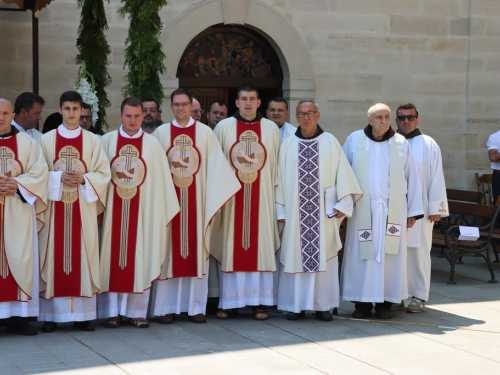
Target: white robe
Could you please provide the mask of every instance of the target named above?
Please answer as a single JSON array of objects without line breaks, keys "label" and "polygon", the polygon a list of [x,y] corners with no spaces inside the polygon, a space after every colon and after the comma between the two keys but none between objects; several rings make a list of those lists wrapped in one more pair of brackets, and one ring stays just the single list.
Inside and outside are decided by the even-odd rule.
[{"label": "white robe", "polygon": [[[336,218],[328,219],[324,195],[326,190],[335,186],[340,199],[333,207],[342,212],[349,218],[352,214],[354,200],[361,198],[361,189],[340,145],[334,136],[328,133],[324,133],[310,140],[302,140],[295,136],[288,138],[281,146],[278,165],[278,185],[276,189],[277,215],[278,219],[285,219],[280,261],[280,272],[278,296],[278,309],[297,313],[303,310],[326,311],[339,306],[338,260],[337,254],[342,245],[339,234],[339,226],[343,219]],[[315,255],[310,254],[316,249]],[[319,179],[312,178],[317,175]],[[303,196],[304,191],[308,197]]]},{"label": "white robe", "polygon": [[279,127],[281,139],[281,144],[289,137],[294,135],[297,129],[297,128],[287,122],[285,122],[283,126],[280,129]]},{"label": "white robe", "polygon": [[[377,142],[367,139],[370,156],[370,191],[365,193],[370,197],[373,244],[374,255],[380,251],[380,262],[375,259],[361,260],[358,238],[357,217],[357,208],[355,208],[352,218],[348,219],[341,280],[341,295],[343,300],[352,301],[381,303],[385,301],[397,303],[408,297],[407,274],[407,241],[406,230],[401,230],[401,239],[398,254],[392,255],[384,252],[389,201],[390,158],[389,153],[389,141]],[[417,169],[410,150],[408,142],[404,140],[403,147],[405,174],[405,185],[401,187],[405,192],[406,198],[403,205],[401,225],[405,228],[407,218],[423,215],[421,186],[419,181]],[[355,159],[358,141],[358,137],[364,130],[353,132],[348,138],[343,147],[346,156],[355,171],[356,170]]]},{"label": "white robe", "polygon": [[408,139],[412,153],[422,184],[422,196],[424,212],[424,218],[416,222],[413,228],[408,229],[408,293],[413,296],[425,301],[429,298],[431,271],[431,261],[430,252],[432,245],[432,233],[434,224],[428,220],[429,215],[439,215],[442,217],[448,216],[448,207],[445,182],[442,165],[441,151],[436,142],[430,137],[426,135],[422,135]]}]

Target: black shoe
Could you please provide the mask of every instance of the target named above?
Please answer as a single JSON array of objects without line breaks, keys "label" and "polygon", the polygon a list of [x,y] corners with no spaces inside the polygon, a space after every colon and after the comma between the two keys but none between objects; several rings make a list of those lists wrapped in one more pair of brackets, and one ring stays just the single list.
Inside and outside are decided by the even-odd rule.
[{"label": "black shoe", "polygon": [[6,332],[15,333],[17,333],[21,335],[26,335],[28,336],[37,335],[37,329],[29,324],[27,320],[20,320],[9,323],[7,326],[6,331]]},{"label": "black shoe", "polygon": [[371,316],[371,309],[355,309],[355,310],[352,315],[353,318],[358,319],[365,319]]},{"label": "black shoe", "polygon": [[296,313],[290,312],[286,315],[286,319],[289,320],[299,320],[304,318],[305,316],[305,312],[303,311],[299,312],[301,313]]},{"label": "black shoe", "polygon": [[392,319],[392,315],[390,309],[386,308],[381,308],[376,310],[376,317],[383,320]]},{"label": "black shoe", "polygon": [[49,333],[50,332],[54,332],[57,328],[57,323],[53,322],[44,322],[44,323],[41,328],[41,331]]},{"label": "black shoe", "polygon": [[330,311],[316,311],[315,317],[320,320],[323,321],[332,321],[333,317]]},{"label": "black shoe", "polygon": [[89,321],[80,321],[78,322],[74,322],[74,327],[77,328],[78,328],[83,331],[94,331],[94,325]]}]

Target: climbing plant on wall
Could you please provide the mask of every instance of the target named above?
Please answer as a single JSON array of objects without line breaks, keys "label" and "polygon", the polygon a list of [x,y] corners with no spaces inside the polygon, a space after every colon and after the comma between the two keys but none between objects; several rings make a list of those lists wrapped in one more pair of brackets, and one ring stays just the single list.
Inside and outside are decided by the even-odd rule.
[{"label": "climbing plant on wall", "polygon": [[96,94],[98,98],[98,118],[94,126],[97,133],[101,133],[109,128],[106,118],[106,109],[110,105],[105,88],[110,84],[111,80],[110,76],[107,70],[108,61],[108,56],[111,51],[110,47],[106,39],[104,32],[108,27],[104,5],[104,0],[78,0],[77,3],[81,11],[80,23],[78,31],[78,36],[76,45],[79,51],[76,57],[77,63],[84,65],[87,72],[91,74],[94,81]]},{"label": "climbing plant on wall", "polygon": [[125,78],[126,84],[122,91],[125,96],[134,96],[140,98],[150,97],[162,103],[164,94],[160,79],[160,74],[164,74],[166,70],[163,61],[165,57],[160,45],[159,38],[163,25],[158,13],[160,9],[168,4],[166,0],[122,0],[122,7],[118,10],[122,17],[128,16],[130,23],[128,36],[126,40],[125,65],[129,70]]}]

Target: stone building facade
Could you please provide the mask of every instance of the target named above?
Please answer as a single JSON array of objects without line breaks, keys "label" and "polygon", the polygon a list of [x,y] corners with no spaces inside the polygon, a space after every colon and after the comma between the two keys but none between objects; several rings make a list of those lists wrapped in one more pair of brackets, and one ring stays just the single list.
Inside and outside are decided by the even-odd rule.
[{"label": "stone building facade", "polygon": [[[162,80],[166,98],[178,86],[177,69],[184,51],[197,35],[215,25],[234,25],[251,30],[266,39],[281,63],[283,96],[291,101],[292,114],[298,100],[311,97],[317,99],[322,114],[320,124],[343,142],[349,133],[366,126],[366,109],[376,102],[384,102],[394,109],[402,102],[411,101],[419,107],[422,131],[436,139],[442,149],[447,185],[453,188],[475,189],[474,172],[490,173],[486,147],[488,136],[500,128],[500,0],[211,0],[171,0],[161,12],[164,28],[161,38],[167,71]],[[60,93],[74,87],[78,68],[75,62],[77,29],[79,24],[79,11],[74,0],[56,0],[42,11],[39,27],[40,53],[40,93],[47,101],[45,116],[56,110]],[[31,40],[31,13],[0,12],[0,95],[13,100],[20,92],[32,89]],[[124,74],[124,45],[129,23],[118,15],[119,0],[105,2],[109,28],[107,35],[112,51],[109,69],[112,79],[108,92],[112,105],[108,110],[108,121],[114,129],[119,125],[118,113]],[[169,120],[170,112],[167,99],[164,103],[164,120]],[[293,114],[290,122],[296,123]]]}]

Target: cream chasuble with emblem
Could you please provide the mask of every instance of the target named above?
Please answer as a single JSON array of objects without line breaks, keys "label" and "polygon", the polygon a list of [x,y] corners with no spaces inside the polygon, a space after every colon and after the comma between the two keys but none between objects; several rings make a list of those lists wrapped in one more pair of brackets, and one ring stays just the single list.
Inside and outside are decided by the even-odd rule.
[{"label": "cream chasuble with emblem", "polygon": [[[162,147],[154,137],[139,130],[134,136],[130,136],[121,129],[108,133],[101,138],[106,153],[110,161],[112,178],[108,188],[102,235],[100,260],[101,274],[101,293],[98,297],[99,317],[109,317],[123,315],[134,318],[146,316],[150,288],[153,281],[159,277],[166,255],[165,249],[169,240],[169,223],[178,212],[179,208],[171,176],[168,172],[168,164]],[[138,302],[138,295],[132,298],[122,297],[127,299],[126,303],[120,304],[118,294],[132,294],[144,295],[142,303]]]},{"label": "cream chasuble with emblem", "polygon": [[[39,311],[38,298],[38,291],[39,273],[37,231],[43,227],[43,220],[40,215],[47,207],[47,184],[48,172],[46,163],[41,150],[37,143],[31,138],[12,127],[10,134],[0,137],[0,175],[12,178],[17,181],[19,192],[12,196],[0,196],[0,319],[7,318],[11,316],[37,316]],[[20,236],[20,228],[24,232]]]},{"label": "cream chasuble with emblem", "polygon": [[449,216],[447,196],[440,149],[436,142],[430,137],[421,133],[420,128],[406,136],[422,183],[422,196],[424,212],[424,218],[418,220],[412,228],[408,229],[408,293],[426,302],[429,298],[431,271],[431,261],[430,252],[432,245],[432,235],[434,223],[429,221],[429,215],[438,215],[442,217]]},{"label": "cream chasuble with emblem", "polygon": [[167,247],[167,259],[163,266],[160,281],[155,283],[155,293],[153,311],[154,315],[188,312],[189,315],[205,314],[208,285],[208,250],[212,233],[213,219],[222,207],[240,189],[240,185],[222,151],[213,131],[207,126],[191,118],[187,126],[182,127],[175,120],[171,123],[160,126],[154,133],[165,151],[180,205],[180,212],[173,221],[171,226],[171,242]]},{"label": "cream chasuble with emblem", "polygon": [[280,271],[278,301],[278,309],[299,313],[303,310],[326,311],[339,305],[338,259],[337,254],[342,246],[339,233],[339,226],[343,219],[328,218],[325,207],[325,190],[336,186],[338,201],[334,207],[350,218],[354,204],[361,196],[361,190],[340,145],[334,135],[320,131],[320,135],[307,139],[301,138],[301,133],[291,136],[282,143],[279,156],[276,196],[278,219],[285,219],[280,256]]},{"label": "cream chasuble with emblem", "polygon": [[[365,135],[365,130],[371,134],[371,125],[367,129],[352,133],[347,139],[343,147],[345,154],[357,177],[364,195],[355,207],[352,218],[348,219],[346,239],[342,269],[341,286],[341,295],[343,299],[349,301],[381,303],[385,301],[397,303],[408,297],[406,264],[407,256],[406,246],[407,238],[406,222],[408,217],[421,217],[423,213],[420,183],[417,170],[407,141],[390,129],[382,141],[375,141]],[[388,230],[388,224],[402,225],[397,248],[387,252]],[[371,243],[369,256],[362,250],[359,229],[371,229]],[[358,215],[366,215],[368,211],[362,211],[361,202],[366,196],[369,200],[369,221],[366,228],[359,228]],[[391,210],[391,199],[398,196],[400,200],[395,206],[400,209],[392,218],[395,223],[388,223],[388,217]],[[394,187],[395,179],[394,165],[399,165],[404,171],[401,186]],[[397,152],[390,150],[396,136],[399,147],[393,147]],[[360,151],[367,156],[362,160],[357,156]],[[395,189],[401,190],[397,195],[390,191]],[[359,170],[367,170],[366,174],[359,174]],[[395,158],[402,159],[396,162]]]},{"label": "cream chasuble with emblem", "polygon": [[[107,187],[111,176],[109,163],[99,138],[93,134],[80,128],[70,130],[61,125],[57,129],[45,134],[41,141],[41,147],[49,168],[48,194],[49,206],[44,215],[45,226],[39,235],[41,273],[40,290],[42,299],[40,303],[40,320],[58,322],[96,319],[95,295],[100,289],[99,254],[97,223],[97,215],[103,212]],[[61,183],[62,171],[73,171],[83,175],[86,184],[77,187],[69,187]]]}]

